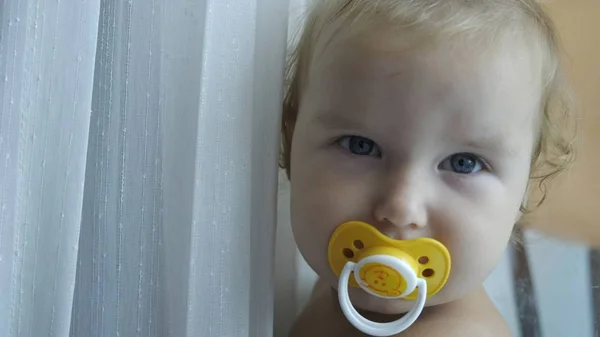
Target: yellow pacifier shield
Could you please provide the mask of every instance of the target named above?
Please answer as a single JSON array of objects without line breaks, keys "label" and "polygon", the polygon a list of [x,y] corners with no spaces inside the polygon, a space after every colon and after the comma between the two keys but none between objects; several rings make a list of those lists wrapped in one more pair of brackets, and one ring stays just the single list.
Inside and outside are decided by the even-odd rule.
[{"label": "yellow pacifier shield", "polygon": [[[446,282],[450,273],[451,265],[450,255],[446,247],[436,240],[429,238],[421,238],[410,240],[395,240],[384,235],[372,226],[364,222],[352,221],[340,225],[333,234],[329,243],[328,254],[329,264],[338,278],[347,262],[357,263],[372,256],[389,256],[403,261],[416,273],[417,277],[425,280],[427,284],[427,296],[429,297],[439,292]],[[397,297],[408,289],[403,276],[395,269],[379,261],[366,263],[360,266],[360,279],[369,290],[383,297]],[[416,300],[417,289],[409,295],[402,298]],[[350,277],[349,285],[353,287],[359,287],[354,277]]]}]

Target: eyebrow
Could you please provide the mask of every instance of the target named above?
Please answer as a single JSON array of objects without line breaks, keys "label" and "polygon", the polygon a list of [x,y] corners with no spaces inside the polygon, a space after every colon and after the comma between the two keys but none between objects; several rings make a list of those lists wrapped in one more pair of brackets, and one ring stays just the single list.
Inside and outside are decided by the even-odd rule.
[{"label": "eyebrow", "polygon": [[358,129],[365,126],[360,122],[344,116],[328,111],[323,111],[313,120],[320,125],[327,129]]},{"label": "eyebrow", "polygon": [[[484,135],[480,137],[474,137],[466,142],[464,146],[477,150],[488,151],[505,155],[512,156],[516,155],[519,149],[514,146],[510,146],[504,141],[505,137],[498,135]],[[323,111],[313,119],[319,125],[326,129],[335,130],[357,130],[365,127],[365,125],[359,121],[350,118],[331,111]]]},{"label": "eyebrow", "polygon": [[466,143],[466,147],[482,150],[491,151],[512,156],[516,155],[518,151],[514,146],[509,146],[503,141],[503,137],[497,136],[484,136],[486,137],[476,138],[471,140]]}]

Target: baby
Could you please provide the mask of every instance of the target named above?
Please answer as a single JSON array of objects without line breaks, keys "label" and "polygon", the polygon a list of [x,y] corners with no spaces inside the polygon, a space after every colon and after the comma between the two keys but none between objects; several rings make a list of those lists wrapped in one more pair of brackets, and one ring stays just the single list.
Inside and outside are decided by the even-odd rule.
[{"label": "baby", "polygon": [[[557,41],[551,23],[535,0],[321,0],[311,9],[290,64],[282,124],[283,147],[282,164],[291,182],[291,220],[295,239],[303,257],[320,278],[312,299],[294,325],[292,336],[364,336],[344,316],[337,299],[338,277],[328,263],[328,242],[339,225],[351,221],[366,222],[391,239],[433,238],[443,244],[451,255],[452,266],[449,278],[439,293],[427,299],[426,307],[417,320],[402,336],[510,336],[509,330],[483,290],[482,283],[498,263],[518,221],[530,209],[529,186],[544,189],[547,179],[566,169],[573,155],[571,144],[562,133],[564,119],[569,116],[568,101],[559,66]],[[399,319],[415,305],[412,300],[380,298],[354,286],[348,290],[352,305],[370,321],[387,322]]]}]

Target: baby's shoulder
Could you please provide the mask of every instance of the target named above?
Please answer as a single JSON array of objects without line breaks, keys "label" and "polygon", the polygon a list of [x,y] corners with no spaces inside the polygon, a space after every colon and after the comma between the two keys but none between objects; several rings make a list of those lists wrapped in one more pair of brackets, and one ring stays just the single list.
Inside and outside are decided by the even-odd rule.
[{"label": "baby's shoulder", "polygon": [[364,336],[357,331],[346,319],[340,309],[335,297],[327,291],[315,291],[309,302],[300,314],[295,321],[290,333],[289,337],[353,337]]},{"label": "baby's shoulder", "polygon": [[414,325],[401,335],[403,337],[411,337],[415,336],[424,337],[435,337],[439,336],[452,337],[463,337],[467,336],[486,337],[510,337],[512,336],[507,325],[499,313],[489,310],[485,307],[482,311],[470,310],[465,310],[461,308],[452,309],[452,305],[446,305],[431,313],[425,313]]},{"label": "baby's shoulder", "polygon": [[[426,309],[414,325],[400,335],[404,337],[436,337],[440,336],[451,337],[475,336],[480,337],[510,337],[511,334],[504,320],[483,292],[465,301],[459,301]],[[295,322],[290,337],[361,337],[365,336],[349,324],[340,309],[335,297],[324,292],[313,298]]]}]

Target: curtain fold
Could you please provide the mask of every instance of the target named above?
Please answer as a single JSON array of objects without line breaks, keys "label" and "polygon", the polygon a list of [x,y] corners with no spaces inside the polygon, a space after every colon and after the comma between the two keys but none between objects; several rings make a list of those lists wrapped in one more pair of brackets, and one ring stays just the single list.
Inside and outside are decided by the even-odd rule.
[{"label": "curtain fold", "polygon": [[157,1],[103,1],[101,5],[95,62],[94,86],[86,171],[80,245],[73,311],[76,318],[71,322],[71,336],[151,336],[162,335],[159,311],[162,306],[159,275],[161,268],[159,243],[162,225],[161,156],[161,114],[159,101],[161,44],[160,35],[161,2]]},{"label": "curtain fold", "polygon": [[287,30],[288,1],[277,0],[209,0],[200,2],[189,0],[4,0],[0,6],[0,336],[271,336],[273,323],[273,270],[276,204],[278,134]]},{"label": "curtain fold", "polygon": [[93,76],[100,1],[39,1],[3,1],[1,12],[0,33],[0,269],[0,336],[68,336],[72,310],[82,206],[93,82]]}]

